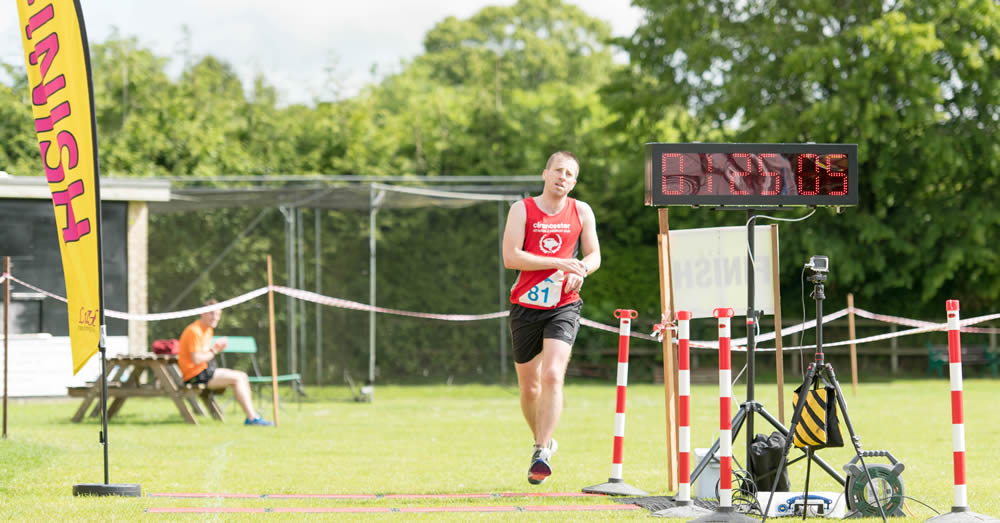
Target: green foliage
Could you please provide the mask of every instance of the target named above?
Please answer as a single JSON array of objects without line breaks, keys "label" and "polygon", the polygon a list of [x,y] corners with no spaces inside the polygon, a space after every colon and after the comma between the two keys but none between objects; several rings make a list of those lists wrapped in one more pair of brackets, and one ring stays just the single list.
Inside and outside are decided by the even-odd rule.
[{"label": "green foliage", "polygon": [[[829,254],[834,270],[827,291],[837,309],[851,291],[860,307],[911,317],[940,317],[943,298],[961,298],[965,316],[988,312],[1000,294],[1000,257],[993,245],[1000,232],[1000,212],[995,203],[1000,175],[1000,8],[991,0],[867,2],[692,0],[634,0],[645,16],[633,35],[609,42],[609,25],[560,0],[522,0],[512,5],[486,8],[466,19],[446,18],[426,33],[425,51],[394,74],[350,97],[284,107],[265,76],[243,86],[231,66],[210,55],[157,56],[134,37],[118,37],[91,45],[102,174],[120,176],[202,176],[273,174],[481,175],[539,174],[553,150],[572,149],[581,160],[580,182],[573,195],[591,204],[597,219],[604,263],[586,284],[584,317],[611,324],[614,308],[638,309],[637,332],[659,321],[658,212],[643,206],[642,144],[649,141],[844,142],[860,145],[861,204],[840,214],[822,208],[809,221],[781,226],[781,251],[785,316],[798,318],[799,268],[811,254]],[[499,309],[495,204],[460,209],[381,210],[378,215],[378,304],[395,309],[442,313],[485,313]],[[195,214],[169,214],[150,217],[149,310],[195,307],[208,297],[229,298],[264,285],[267,254],[274,256],[274,281],[288,284],[284,216],[273,208],[245,238],[238,235],[264,208],[235,208]],[[450,323],[382,315],[377,319],[380,379],[407,380],[432,375],[498,379],[500,322]],[[305,288],[360,302],[368,302],[368,216],[364,210],[320,211],[322,278],[314,276],[312,241],[305,241]],[[16,175],[40,175],[24,68],[5,64],[0,92],[0,168]],[[339,380],[345,369],[356,377],[367,375],[368,314],[328,307],[323,308],[323,380]],[[269,335],[264,298],[227,311],[220,331],[255,336],[262,345]],[[743,225],[745,213],[671,208],[671,229]],[[288,366],[288,301],[277,297],[279,368]],[[615,346],[613,334],[583,328],[577,343],[582,350]],[[151,338],[176,337],[191,318],[151,324]],[[178,296],[232,243],[231,251],[177,303]],[[314,366],[311,304],[305,361]],[[182,60],[179,76],[166,75],[169,60]],[[629,54],[628,65],[616,64],[612,57],[618,49]],[[306,239],[312,239],[312,210],[306,210]],[[312,381],[317,368],[299,368]]]},{"label": "green foliage", "polygon": [[[981,308],[1000,298],[1000,260],[986,239],[997,235],[1000,213],[988,202],[997,192],[1000,150],[994,139],[1000,126],[997,96],[1000,91],[1000,7],[989,1],[942,2],[934,0],[847,3],[763,1],[736,3],[720,0],[702,0],[681,3],[658,0],[638,0],[648,16],[633,36],[619,41],[633,61],[607,88],[608,101],[628,120],[646,127],[673,108],[684,107],[704,123],[696,127],[678,126],[684,140],[751,142],[843,142],[859,144],[861,179],[859,207],[837,216],[823,212],[806,223],[789,226],[781,238],[785,294],[795,289],[788,277],[813,253],[828,253],[837,273],[830,286],[834,294],[856,293],[860,303],[875,303],[880,310],[906,311],[910,315],[937,314],[946,297],[961,297],[964,305]],[[627,97],[611,88],[633,85]]]}]

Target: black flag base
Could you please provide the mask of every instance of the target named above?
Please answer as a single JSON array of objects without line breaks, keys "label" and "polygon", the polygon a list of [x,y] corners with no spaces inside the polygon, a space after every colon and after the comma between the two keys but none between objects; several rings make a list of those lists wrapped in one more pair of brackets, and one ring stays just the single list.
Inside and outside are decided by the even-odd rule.
[{"label": "black flag base", "polygon": [[108,484],[100,483],[98,484],[79,484],[73,485],[73,496],[113,496],[136,497],[141,497],[141,484]]}]

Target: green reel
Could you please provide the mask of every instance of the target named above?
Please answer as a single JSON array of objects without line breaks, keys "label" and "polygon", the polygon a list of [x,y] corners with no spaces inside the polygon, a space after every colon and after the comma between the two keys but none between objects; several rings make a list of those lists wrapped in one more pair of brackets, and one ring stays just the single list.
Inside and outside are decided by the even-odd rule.
[{"label": "green reel", "polygon": [[[860,456],[856,456],[843,467],[847,477],[845,488],[845,495],[848,509],[866,517],[881,517],[879,501],[886,516],[903,516],[904,488],[903,481],[900,475],[905,468],[904,464],[895,459],[889,451],[862,451]],[[858,463],[861,457],[887,457],[892,465],[878,464],[867,464],[863,469]],[[869,485],[865,469],[871,477],[874,491]]]}]

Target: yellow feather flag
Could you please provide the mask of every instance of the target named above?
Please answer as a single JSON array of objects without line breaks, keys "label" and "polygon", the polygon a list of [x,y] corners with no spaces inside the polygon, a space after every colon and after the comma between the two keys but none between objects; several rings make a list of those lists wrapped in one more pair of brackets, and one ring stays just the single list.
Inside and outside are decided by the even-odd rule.
[{"label": "yellow feather flag", "polygon": [[100,347],[104,322],[101,263],[99,174],[96,129],[88,44],[80,6],[77,0],[16,0],[19,16],[19,24],[25,56],[35,126],[43,167],[52,197],[65,279],[74,375]]}]

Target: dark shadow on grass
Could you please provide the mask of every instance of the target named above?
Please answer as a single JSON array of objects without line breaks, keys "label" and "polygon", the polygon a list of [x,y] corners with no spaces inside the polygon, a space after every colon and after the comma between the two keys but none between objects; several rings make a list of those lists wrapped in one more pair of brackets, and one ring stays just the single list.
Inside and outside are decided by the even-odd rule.
[{"label": "dark shadow on grass", "polygon": [[[152,419],[142,418],[137,414],[119,414],[112,419],[108,421],[109,428],[118,425],[141,426],[187,425],[188,425],[180,415]],[[102,424],[100,416],[96,417],[88,417],[78,423],[74,423],[69,418],[59,422],[60,425],[69,426],[95,426],[100,427]],[[198,416],[197,419],[200,425],[223,424],[207,416]]]}]

